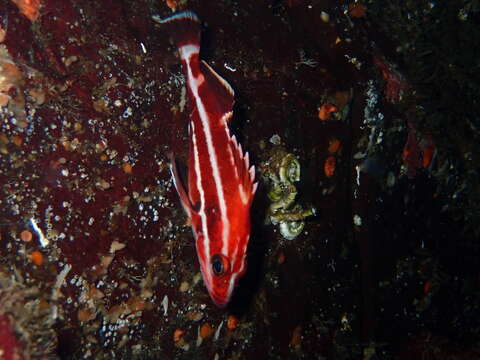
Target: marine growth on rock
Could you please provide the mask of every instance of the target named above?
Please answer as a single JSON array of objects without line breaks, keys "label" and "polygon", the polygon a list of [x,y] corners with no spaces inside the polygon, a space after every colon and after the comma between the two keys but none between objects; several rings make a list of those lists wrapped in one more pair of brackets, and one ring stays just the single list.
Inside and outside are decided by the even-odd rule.
[{"label": "marine growth on rock", "polygon": [[300,164],[298,159],[294,154],[286,152],[281,146],[277,146],[272,150],[272,154],[268,160],[261,164],[261,169],[268,182],[268,197],[270,201],[270,205],[268,209],[268,218],[271,223],[278,226],[281,234],[286,240],[292,240],[302,233],[305,226],[304,219],[315,214],[315,209],[312,207],[306,209],[299,204],[295,202],[298,192],[294,183],[300,182]]}]

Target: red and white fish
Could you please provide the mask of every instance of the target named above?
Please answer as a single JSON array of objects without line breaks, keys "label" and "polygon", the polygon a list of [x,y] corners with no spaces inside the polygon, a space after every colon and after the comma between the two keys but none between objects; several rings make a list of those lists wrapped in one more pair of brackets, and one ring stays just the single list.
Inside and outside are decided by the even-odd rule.
[{"label": "red and white fish", "polygon": [[250,209],[257,186],[254,166],[250,166],[248,153],[244,154],[235,137],[230,134],[228,123],[231,118],[234,100],[234,92],[230,85],[207,64],[199,58],[200,42],[200,21],[194,13],[187,11],[163,19],[153,16],[154,20],[162,24],[169,24],[172,30],[172,35],[177,45],[186,81],[192,112],[190,116],[189,133],[188,188],[183,184],[173,157],[171,169],[175,185],[184,209],[190,219],[196,242],[196,247],[204,282],[213,301],[218,307],[224,307],[229,302],[236,284],[246,269],[246,251],[250,235]]}]

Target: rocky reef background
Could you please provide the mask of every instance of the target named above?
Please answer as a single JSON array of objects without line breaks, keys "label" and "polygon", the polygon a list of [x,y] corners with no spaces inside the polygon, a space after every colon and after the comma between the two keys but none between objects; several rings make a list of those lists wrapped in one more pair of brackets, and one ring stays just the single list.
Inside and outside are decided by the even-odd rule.
[{"label": "rocky reef background", "polygon": [[[0,357],[7,359],[207,359],[471,359],[480,357],[479,228],[479,125],[479,1],[382,1],[348,2],[293,0],[245,1],[116,1],[0,0]],[[203,21],[202,57],[234,87],[237,99],[231,128],[256,165],[259,187],[252,213],[253,226],[248,257],[248,270],[227,310],[212,305],[200,276],[192,235],[178,200],[168,170],[168,153],[173,152],[181,159],[187,158],[189,105],[178,59],[167,31],[150,20],[153,13],[163,16],[185,9],[194,10]]]}]

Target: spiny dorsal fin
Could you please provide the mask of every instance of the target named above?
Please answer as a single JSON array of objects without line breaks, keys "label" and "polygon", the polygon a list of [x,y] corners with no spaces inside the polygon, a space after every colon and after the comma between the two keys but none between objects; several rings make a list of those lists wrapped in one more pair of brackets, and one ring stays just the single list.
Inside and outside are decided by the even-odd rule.
[{"label": "spiny dorsal fin", "polygon": [[241,145],[237,141],[234,135],[230,139],[230,144],[237,173],[241,186],[241,190],[240,190],[243,202],[246,204],[252,201],[258,185],[255,181],[255,167],[250,165],[248,151],[244,155]]}]

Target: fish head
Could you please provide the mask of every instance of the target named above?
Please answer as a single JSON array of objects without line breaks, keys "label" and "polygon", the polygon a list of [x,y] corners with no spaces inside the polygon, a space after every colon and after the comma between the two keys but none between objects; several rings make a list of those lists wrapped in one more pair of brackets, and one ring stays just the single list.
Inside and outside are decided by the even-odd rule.
[{"label": "fish head", "polygon": [[198,251],[203,279],[212,300],[218,307],[223,308],[227,305],[231,298],[237,283],[246,271],[246,252],[249,236],[249,232],[245,234],[232,234],[233,238],[229,241],[228,246],[222,245],[216,246],[215,241],[211,241],[209,255],[203,251]]}]

